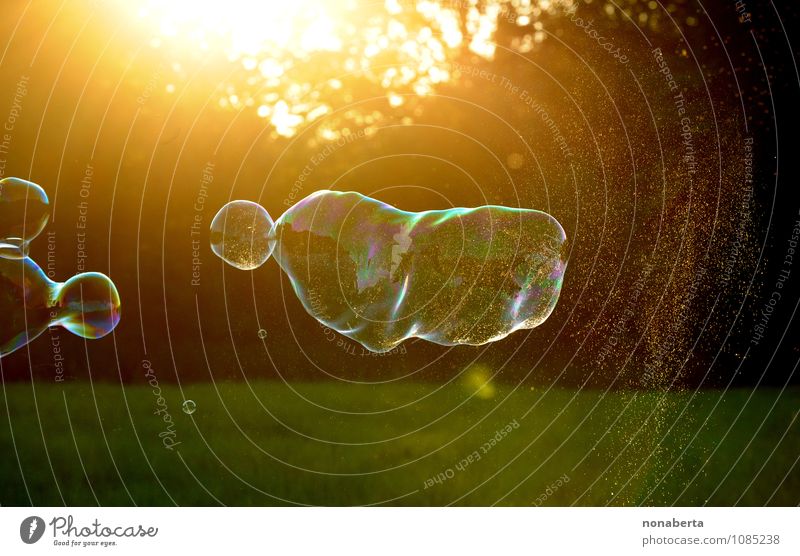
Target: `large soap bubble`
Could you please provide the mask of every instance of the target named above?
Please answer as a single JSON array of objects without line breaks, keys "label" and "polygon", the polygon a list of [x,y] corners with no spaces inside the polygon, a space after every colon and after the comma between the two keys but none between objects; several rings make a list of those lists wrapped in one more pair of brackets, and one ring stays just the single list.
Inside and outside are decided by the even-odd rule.
[{"label": "large soap bubble", "polygon": [[[494,206],[413,212],[404,211],[354,192],[319,191],[298,202],[276,221],[267,241],[275,244],[274,257],[290,278],[296,293],[308,312],[321,322],[376,352],[389,351],[408,338],[417,337],[443,345],[479,345],[501,339],[517,329],[529,329],[542,324],[556,307],[566,265],[564,231],[554,218],[541,211]],[[266,260],[270,253],[264,250],[255,260]],[[237,208],[230,204],[222,209],[228,215]],[[252,218],[251,208],[243,217]]]}]

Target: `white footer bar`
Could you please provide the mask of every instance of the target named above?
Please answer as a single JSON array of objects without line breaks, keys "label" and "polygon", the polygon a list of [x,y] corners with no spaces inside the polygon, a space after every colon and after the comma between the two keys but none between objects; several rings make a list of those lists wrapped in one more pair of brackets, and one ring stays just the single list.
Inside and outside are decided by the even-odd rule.
[{"label": "white footer bar", "polygon": [[427,554],[474,555],[520,555],[573,553],[583,550],[604,554],[800,554],[800,508],[67,508],[0,508],[0,554],[90,554],[137,555],[175,550],[174,554],[213,554],[223,550],[233,555],[255,552],[260,554],[391,555]]}]

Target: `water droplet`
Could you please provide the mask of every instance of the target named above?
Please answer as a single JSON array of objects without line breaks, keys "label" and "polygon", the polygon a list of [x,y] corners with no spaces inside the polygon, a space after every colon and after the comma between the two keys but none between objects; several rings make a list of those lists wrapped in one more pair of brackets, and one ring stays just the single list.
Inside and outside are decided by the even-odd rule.
[{"label": "water droplet", "polygon": [[258,333],[258,337],[261,339],[265,339],[266,338],[268,334],[266,330],[264,329],[259,329]]}]

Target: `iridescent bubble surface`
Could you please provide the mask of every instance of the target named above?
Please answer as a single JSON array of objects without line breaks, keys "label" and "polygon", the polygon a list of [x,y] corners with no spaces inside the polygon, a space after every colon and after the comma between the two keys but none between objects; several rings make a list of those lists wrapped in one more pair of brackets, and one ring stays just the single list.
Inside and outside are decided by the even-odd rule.
[{"label": "iridescent bubble surface", "polygon": [[119,322],[121,305],[118,292],[112,281],[106,275],[96,272],[88,272],[73,276],[64,283],[56,283],[56,293],[54,301],[56,312],[50,325],[59,325],[79,336],[90,339],[98,339],[110,333]]},{"label": "iridescent bubble surface", "polygon": [[0,356],[8,354],[30,342],[51,326],[61,326],[82,337],[92,339],[103,337],[112,331],[120,321],[120,299],[116,288],[111,280],[103,274],[93,272],[76,275],[64,283],[51,281],[31,258],[0,258]]},{"label": "iridescent bubble surface", "polygon": [[49,218],[49,203],[45,191],[36,184],[16,178],[0,179],[0,356],[8,354],[30,342],[51,326],[61,326],[77,335],[90,339],[100,338],[111,332],[120,321],[120,299],[116,287],[107,276],[94,272],[79,274],[62,283],[50,280],[36,262],[27,256],[29,242],[42,232]]},{"label": "iridescent bubble surface", "polygon": [[[557,220],[542,211],[494,206],[413,212],[403,211],[355,192],[323,191],[314,193],[291,207],[274,223],[275,258],[287,275],[306,310],[321,322],[376,352],[389,351],[407,338],[417,337],[443,345],[479,345],[501,339],[517,329],[530,329],[543,323],[554,309],[559,296],[566,264],[565,253],[566,235]],[[264,250],[257,259],[264,260],[270,255]]]},{"label": "iridescent bubble surface", "polygon": [[46,193],[41,187],[32,182],[12,177],[0,179],[0,257],[9,258],[21,258],[27,256],[28,250],[28,243],[41,233],[49,220],[50,207]]},{"label": "iridescent bubble surface", "polygon": [[252,270],[262,265],[269,257],[275,245],[272,235],[274,222],[265,209],[257,203],[241,200],[236,200],[225,205],[215,216],[211,225],[210,241],[213,252],[229,264],[243,270]]}]

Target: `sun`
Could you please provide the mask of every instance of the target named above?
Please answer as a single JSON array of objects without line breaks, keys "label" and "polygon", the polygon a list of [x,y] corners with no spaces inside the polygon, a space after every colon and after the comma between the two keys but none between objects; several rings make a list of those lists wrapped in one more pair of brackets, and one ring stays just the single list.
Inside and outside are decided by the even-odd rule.
[{"label": "sun", "polygon": [[139,16],[157,26],[163,39],[177,38],[201,49],[224,48],[231,60],[258,59],[265,54],[291,50],[301,56],[320,51],[338,51],[343,47],[339,34],[346,22],[341,16],[346,14],[350,3],[331,0],[263,0],[256,2],[248,0],[144,0],[138,11]]},{"label": "sun", "polygon": [[[454,79],[453,61],[464,53],[491,61],[496,54],[495,35],[502,18],[513,20],[537,30],[531,20],[557,4],[566,6],[572,0],[466,0],[455,2],[444,0],[259,0],[118,0],[120,7],[147,32],[151,47],[163,50],[169,66],[181,69],[194,62],[221,59],[226,67],[219,70],[226,76],[220,87],[219,106],[225,109],[249,110],[269,123],[275,136],[292,137],[303,126],[331,113],[335,99],[339,97],[347,104],[353,95],[366,90],[365,84],[382,90],[387,110],[400,110],[408,98],[431,96],[439,85]],[[321,141],[338,139],[338,132],[322,125],[316,134]],[[378,117],[373,111],[369,117],[355,123],[355,127],[370,127]],[[167,92],[177,90],[173,84]]]}]

